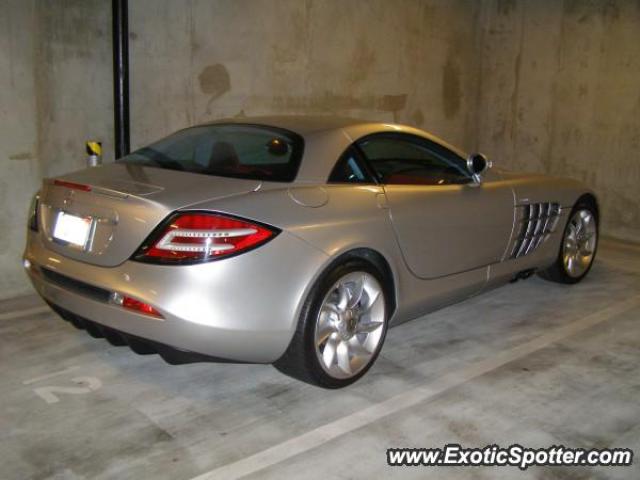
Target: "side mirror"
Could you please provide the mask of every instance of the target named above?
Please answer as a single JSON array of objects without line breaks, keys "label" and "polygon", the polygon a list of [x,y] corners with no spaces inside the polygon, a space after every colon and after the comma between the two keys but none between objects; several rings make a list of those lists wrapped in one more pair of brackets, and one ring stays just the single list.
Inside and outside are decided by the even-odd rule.
[{"label": "side mirror", "polygon": [[480,183],[482,173],[484,173],[487,169],[491,167],[491,162],[483,154],[479,153],[472,153],[467,159],[467,169],[471,174],[473,178],[476,183]]}]

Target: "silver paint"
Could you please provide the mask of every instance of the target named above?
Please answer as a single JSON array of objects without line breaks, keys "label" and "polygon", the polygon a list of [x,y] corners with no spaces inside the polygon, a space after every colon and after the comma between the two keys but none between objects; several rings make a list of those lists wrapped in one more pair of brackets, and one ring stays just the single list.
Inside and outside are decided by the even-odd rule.
[{"label": "silver paint", "polygon": [[[524,175],[491,169],[483,174],[480,186],[424,186],[332,185],[326,181],[337,159],[354,140],[375,132],[403,131],[441,143],[465,158],[467,154],[421,130],[401,125],[325,117],[266,117],[231,121],[271,125],[295,131],[304,137],[306,151],[294,184],[232,179],[143,167],[114,164],[83,170],[60,178],[93,186],[91,192],[76,191],[72,203],[64,204],[68,190],[45,181],[42,191],[41,233],[29,232],[25,257],[34,265],[27,271],[38,292],[45,298],[94,321],[179,348],[240,361],[272,363],[285,351],[296,327],[302,303],[320,274],[339,256],[359,248],[376,252],[386,260],[392,275],[397,308],[390,321],[391,326],[509,281],[517,271],[548,266],[556,259],[562,237],[557,231],[530,254],[511,260],[506,253],[513,240],[517,206],[524,202],[558,202],[563,209],[559,221],[564,227],[572,204],[589,189],[575,181],[535,175]],[[227,213],[279,227],[283,232],[268,243],[246,254],[209,263],[189,266],[158,266],[128,260],[149,234],[172,211],[193,209]],[[127,294],[156,307],[166,318],[159,322],[110,304],[103,304],[45,282],[37,269],[42,266],[114,292]],[[74,251],[50,240],[52,214],[59,209],[78,214],[90,214],[100,218],[91,252]],[[301,202],[298,193],[306,189],[314,193]]]}]

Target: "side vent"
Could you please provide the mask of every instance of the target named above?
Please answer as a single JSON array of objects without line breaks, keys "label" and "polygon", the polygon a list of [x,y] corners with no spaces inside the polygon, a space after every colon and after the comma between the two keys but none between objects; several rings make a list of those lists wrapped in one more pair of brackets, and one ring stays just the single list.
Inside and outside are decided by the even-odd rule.
[{"label": "side vent", "polygon": [[517,206],[517,220],[519,223],[519,230],[511,252],[511,258],[517,258],[531,253],[551,235],[557,226],[561,210],[558,203],[547,202],[545,203],[535,203]]}]

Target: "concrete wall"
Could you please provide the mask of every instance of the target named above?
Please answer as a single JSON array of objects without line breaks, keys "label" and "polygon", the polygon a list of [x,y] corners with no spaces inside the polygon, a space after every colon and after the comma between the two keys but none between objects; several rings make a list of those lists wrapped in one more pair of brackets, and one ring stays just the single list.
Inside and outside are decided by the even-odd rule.
[{"label": "concrete wall", "polygon": [[107,158],[112,157],[112,110],[110,2],[99,0],[58,0],[52,3],[33,0],[0,0],[0,299],[30,292],[20,261],[24,243],[26,219],[29,204],[43,177],[53,176],[81,168],[85,165],[84,141],[91,139],[103,140]]},{"label": "concrete wall", "polygon": [[[132,144],[135,148],[182,127],[220,117],[274,113],[327,113],[396,121],[423,127],[468,150],[480,149],[504,167],[577,176],[599,190],[602,204],[604,233],[640,242],[640,157],[640,3],[627,1],[423,0],[130,0],[130,23]],[[40,178],[74,170],[84,164],[83,141],[93,138],[104,141],[106,161],[113,161],[110,14],[110,2],[91,0],[44,2],[32,0],[0,0],[0,200],[6,207],[0,210],[0,298],[29,291],[19,264],[24,235],[25,208]]]},{"label": "concrete wall", "polygon": [[603,234],[640,242],[640,3],[629,1],[550,1],[490,1],[484,3],[481,22],[483,29],[480,41],[482,62],[481,93],[477,106],[478,146],[508,168],[569,176],[583,180],[597,191],[601,203]]},{"label": "concrete wall", "polygon": [[106,159],[113,160],[113,129],[111,11],[111,2],[100,0],[57,0],[53,2],[36,1],[37,9],[35,92],[37,105],[38,146],[43,176],[53,176],[83,168],[86,162],[85,145],[86,140],[102,141]]},{"label": "concrete wall", "polygon": [[25,221],[31,196],[36,191],[41,174],[38,156],[34,66],[34,38],[32,34],[36,21],[34,1],[3,2],[0,17],[0,298],[5,298],[25,291],[25,281],[20,262],[20,252],[24,245]]},{"label": "concrete wall", "polygon": [[473,88],[474,78],[465,71],[476,63],[475,20],[479,7],[472,1],[365,0],[361,1],[329,0],[205,0],[184,2],[135,0],[130,2],[132,84],[132,144],[141,145],[186,125],[226,116],[284,113],[338,114],[397,121],[425,126],[454,141],[465,144],[472,141],[475,98],[467,94]]}]

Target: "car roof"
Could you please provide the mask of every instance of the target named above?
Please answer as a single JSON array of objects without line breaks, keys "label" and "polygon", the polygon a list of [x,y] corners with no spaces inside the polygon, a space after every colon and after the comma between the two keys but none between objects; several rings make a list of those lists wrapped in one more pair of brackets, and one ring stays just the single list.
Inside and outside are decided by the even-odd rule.
[{"label": "car roof", "polygon": [[244,116],[220,119],[205,125],[228,124],[260,125],[286,129],[303,137],[305,142],[305,152],[298,174],[294,183],[315,183],[325,181],[341,154],[347,149],[350,144],[367,135],[375,133],[394,132],[406,133],[422,137],[440,144],[464,158],[466,153],[441,139],[425,131],[412,127],[391,122],[370,121],[345,117],[326,115],[279,115],[275,116]]},{"label": "car roof", "polygon": [[345,117],[325,115],[274,115],[272,116],[253,116],[249,117],[245,116],[229,118],[225,118],[208,123],[208,125],[217,124],[226,124],[230,123],[239,124],[248,124],[270,126],[289,130],[302,136],[306,136],[323,131],[340,129],[355,125],[362,125],[372,123],[368,121]]}]

